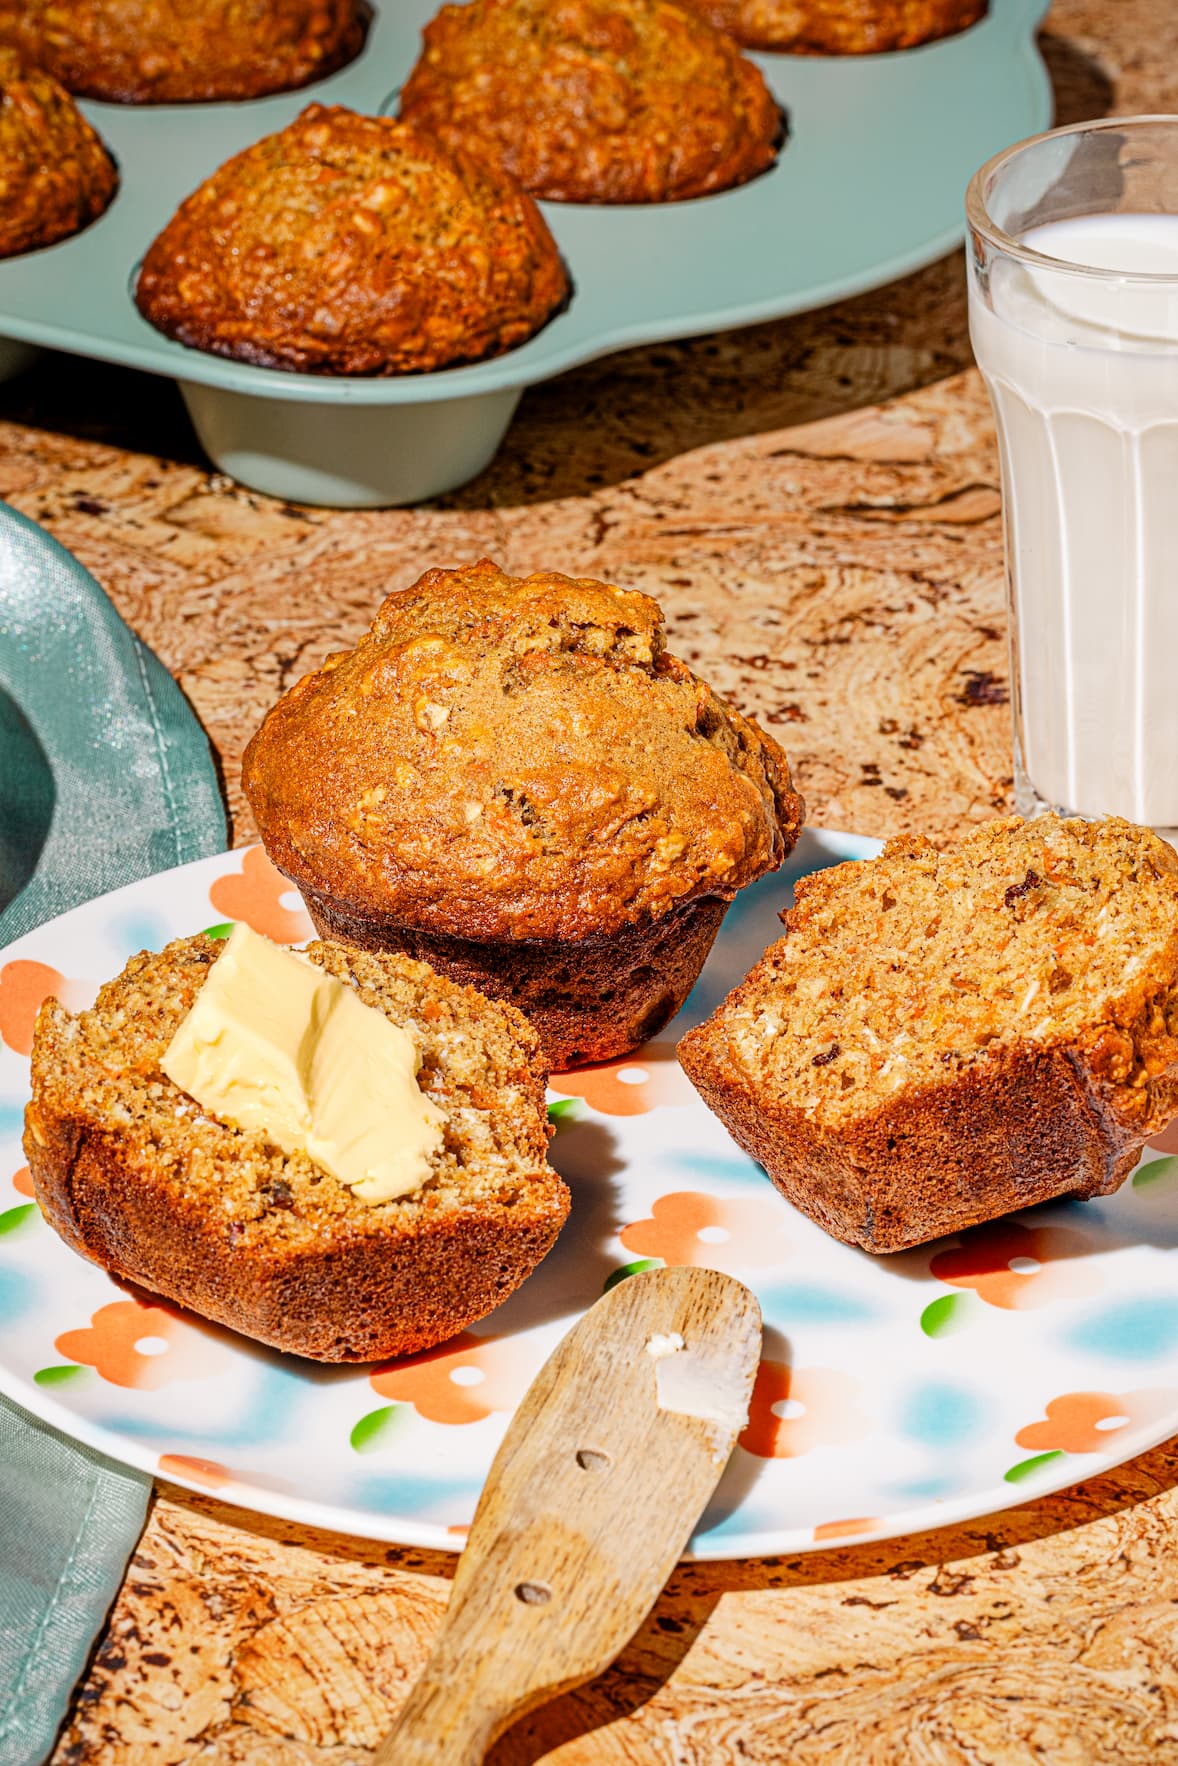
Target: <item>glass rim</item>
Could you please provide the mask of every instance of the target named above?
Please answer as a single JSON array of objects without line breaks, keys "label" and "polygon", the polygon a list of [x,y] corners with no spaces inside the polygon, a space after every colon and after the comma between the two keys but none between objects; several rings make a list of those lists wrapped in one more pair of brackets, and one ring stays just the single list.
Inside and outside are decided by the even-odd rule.
[{"label": "glass rim", "polygon": [[1116,129],[1131,130],[1146,126],[1165,125],[1178,132],[1178,113],[1145,113],[1122,117],[1097,118],[1047,130],[1013,144],[995,154],[972,175],[965,194],[965,211],[969,227],[1002,253],[1032,267],[1108,282],[1132,282],[1159,287],[1178,287],[1178,271],[1120,271],[1050,256],[1008,233],[990,216],[983,192],[986,185],[1022,152],[1048,141],[1073,135]]}]

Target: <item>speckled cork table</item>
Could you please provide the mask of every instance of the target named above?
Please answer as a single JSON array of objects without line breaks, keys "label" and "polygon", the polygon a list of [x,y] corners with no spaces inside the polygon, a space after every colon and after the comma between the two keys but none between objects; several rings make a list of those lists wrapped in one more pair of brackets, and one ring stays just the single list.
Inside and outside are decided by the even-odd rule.
[{"label": "speckled cork table", "polygon": [[[527,395],[499,460],[471,487],[430,508],[353,515],[284,507],[208,475],[171,387],[95,366],[52,358],[0,392],[0,494],[45,524],[91,568],[181,682],[220,753],[237,842],[252,837],[237,780],[243,743],[278,692],[365,627],[379,598],[429,567],[490,555],[511,571],[551,566],[648,589],[667,607],[672,643],[788,746],[815,822],[882,836],[918,827],[941,838],[1008,806],[1011,780],[997,463],[988,406],[968,353],[963,266],[955,257],[874,294],[795,320],[610,358]],[[523,1721],[495,1747],[497,1766],[631,1762],[638,1766],[720,1766],[733,1760],[963,1766],[1178,1761],[1178,1444],[1171,1443],[1098,1480],[985,1520],[880,1545],[678,1570],[649,1620],[606,1677]],[[61,1765],[362,1766],[427,1652],[453,1561],[269,1521],[164,1486],[53,1759]],[[1061,119],[1177,108],[1178,6],[1174,0],[1056,0],[1043,38]]]}]

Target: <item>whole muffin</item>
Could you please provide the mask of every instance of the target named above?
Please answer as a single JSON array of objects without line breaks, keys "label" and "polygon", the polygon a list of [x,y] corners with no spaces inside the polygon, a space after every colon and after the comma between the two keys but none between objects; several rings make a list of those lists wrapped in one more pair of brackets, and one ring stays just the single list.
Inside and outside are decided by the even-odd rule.
[{"label": "whole muffin", "polygon": [[983,824],[943,851],[920,837],[895,838],[875,860],[842,864],[801,880],[785,933],[708,1019],[679,1043],[680,1062],[710,1108],[794,1205],[837,1238],[877,1253],[901,1250],[1064,1195],[1085,1198],[1112,1192],[1130,1175],[1147,1138],[1161,1131],[1178,1112],[1178,855],[1153,832],[1118,819],[1092,823],[1046,815],[1026,823],[1015,817]]},{"label": "whole muffin", "polygon": [[424,50],[401,93],[400,116],[449,142],[481,142],[531,193],[554,200],[593,203],[654,202],[696,197],[743,183],[773,164],[783,131],[781,113],[761,74],[724,35],[702,26],[698,16],[667,0],[474,0],[464,5],[445,5],[424,32]]},{"label": "whole muffin", "polygon": [[312,104],[282,132],[263,139],[228,161],[186,200],[145,255],[136,290],[137,307],[154,326],[188,346],[268,367],[315,373],[378,375],[423,371],[499,353],[525,341],[565,302],[569,285],[558,250],[533,201],[491,161],[435,143],[405,123]]},{"label": "whole muffin", "polygon": [[678,1009],[702,967],[728,903],[740,888],[780,863],[797,838],[804,811],[780,748],[665,650],[661,609],[647,595],[549,572],[515,579],[485,560],[469,567],[428,571],[411,590],[389,596],[362,642],[301,681],[272,709],[245,753],[243,782],[268,854],[299,889],[323,934],[373,950],[400,950],[520,1007],[536,1026],[550,1067],[618,1056],[653,1035]]},{"label": "whole muffin", "polygon": [[246,99],[301,87],[351,62],[363,46],[370,16],[366,0],[0,0],[0,34],[21,46],[75,94],[108,101],[137,104]]},{"label": "whole muffin", "polygon": [[105,211],[118,187],[116,166],[102,141],[58,82],[38,67],[24,64],[16,51],[0,47],[0,258],[46,246],[80,231]]},{"label": "whole muffin", "polygon": [[835,55],[876,53],[910,48],[963,30],[977,22],[987,12],[987,0],[683,0],[696,7],[715,26],[732,34],[739,43],[749,48]]}]

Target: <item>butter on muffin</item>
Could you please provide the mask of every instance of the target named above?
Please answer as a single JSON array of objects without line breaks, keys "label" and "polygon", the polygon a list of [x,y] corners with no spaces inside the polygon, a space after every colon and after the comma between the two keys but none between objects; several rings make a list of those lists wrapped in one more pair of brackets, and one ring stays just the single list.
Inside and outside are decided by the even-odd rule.
[{"label": "butter on muffin", "polygon": [[[544,1070],[535,1033],[519,1013],[399,956],[379,957],[313,943],[308,960],[407,1036],[415,1052],[416,1086],[441,1128],[416,1186],[371,1198],[302,1151],[286,1151],[261,1125],[239,1127],[215,1117],[174,1081],[173,1039],[228,951],[227,945],[199,935],[132,957],[121,975],[101,989],[94,1007],[75,1016],[52,999],[41,1008],[35,1032],[24,1144],[38,1202],[47,1220],[71,1248],[114,1274],[275,1348],[327,1362],[369,1361],[426,1350],[488,1314],[522,1282],[550,1249],[569,1210],[568,1189],[545,1160],[548,1137]],[[261,1097],[277,1066],[243,1071]]]},{"label": "butter on muffin", "polygon": [[907,49],[965,30],[986,15],[988,0],[686,0],[716,27],[729,32],[741,45],[755,49],[834,55],[866,54]]},{"label": "butter on muffin", "polygon": [[1115,1190],[1133,1169],[1144,1141],[1178,1114],[1178,855],[1152,832],[1120,820],[1092,823],[1047,816],[1025,824],[1016,818],[985,824],[943,852],[921,838],[893,840],[876,860],[841,865],[801,880],[785,933],[708,1021],[681,1040],[678,1058],[706,1102],[794,1205],[836,1237],[875,1252],[899,1250],[1056,1197],[1090,1197]]},{"label": "butter on muffin", "polygon": [[425,30],[423,52],[400,94],[400,116],[450,143],[483,144],[533,195],[554,200],[591,203],[661,202],[705,195],[741,184],[772,166],[783,132],[782,115],[759,70],[722,34],[701,23],[699,16],[669,0],[470,0],[470,4],[445,5]]},{"label": "butter on muffin", "polygon": [[619,1055],[653,1035],[678,1010],[706,958],[728,903],[741,887],[780,864],[798,836],[804,810],[780,748],[665,649],[661,609],[644,594],[548,572],[516,579],[485,560],[469,567],[428,571],[414,587],[388,597],[366,637],[296,685],[270,712],[244,755],[244,787],[270,858],[298,886],[321,933],[367,949],[404,951],[521,1008],[537,1028],[549,1065],[558,1068]]},{"label": "butter on muffin", "polygon": [[559,252],[535,204],[499,167],[479,157],[438,145],[405,123],[312,104],[288,127],[234,156],[188,197],[145,255],[134,295],[141,312],[157,328],[188,346],[268,367],[313,373],[375,376],[424,371],[500,353],[526,341],[565,302],[569,285]]},{"label": "butter on muffin", "polygon": [[9,257],[55,243],[82,230],[105,211],[117,190],[118,176],[113,159],[100,138],[59,82],[39,67],[24,63],[16,50],[0,47],[0,257]]},{"label": "butter on muffin", "polygon": [[302,87],[351,62],[363,47],[371,14],[365,0],[0,0],[0,36],[16,43],[77,95],[127,104],[178,103],[215,100],[243,100]]}]

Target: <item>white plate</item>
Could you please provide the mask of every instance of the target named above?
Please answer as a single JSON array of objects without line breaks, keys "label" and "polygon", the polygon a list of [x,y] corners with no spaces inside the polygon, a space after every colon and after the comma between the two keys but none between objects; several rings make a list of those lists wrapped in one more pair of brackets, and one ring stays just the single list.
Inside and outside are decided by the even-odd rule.
[{"label": "white plate", "polygon": [[[675,1065],[669,1036],[626,1060],[558,1082],[553,1159],[573,1189],[573,1213],[555,1250],[512,1300],[441,1355],[379,1369],[328,1369],[275,1354],[173,1309],[140,1303],[61,1245],[29,1199],[19,1140],[28,1079],[27,1038],[32,1006],[50,988],[76,1007],[135,950],[238,917],[291,942],[309,934],[301,906],[257,849],[198,862],[127,887],[36,931],[0,957],[0,1184],[13,1192],[0,1198],[0,1389],[38,1416],[117,1459],[258,1510],[376,1539],[457,1549],[511,1410],[551,1347],[612,1276],[647,1257],[726,1268],[756,1289],[766,1314],[765,1357],[750,1425],[692,1545],[701,1559],[796,1552],[834,1540],[890,1536],[990,1511],[1110,1467],[1178,1431],[1178,1161],[1151,1151],[1133,1182],[1111,1199],[1045,1207],[924,1249],[879,1260],[837,1244],[787,1206],[704,1107]],[[775,935],[788,888],[780,875],[744,892],[674,1032],[705,1014]],[[807,831],[786,875],[873,853],[874,841]]]}]

